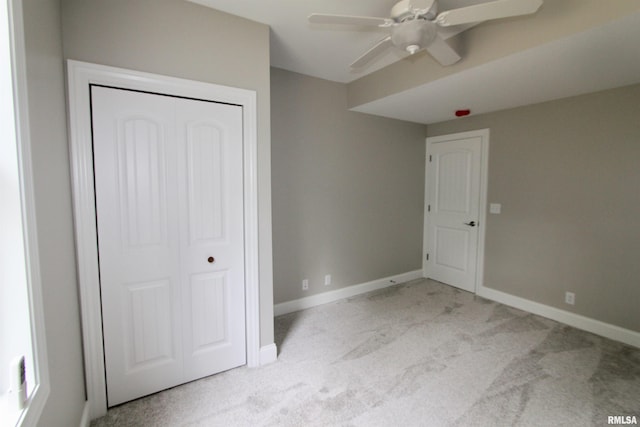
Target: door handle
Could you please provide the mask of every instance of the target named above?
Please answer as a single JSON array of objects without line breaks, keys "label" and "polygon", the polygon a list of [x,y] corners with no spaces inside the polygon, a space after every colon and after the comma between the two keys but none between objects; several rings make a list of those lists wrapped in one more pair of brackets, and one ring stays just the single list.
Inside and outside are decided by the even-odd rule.
[{"label": "door handle", "polygon": [[215,260],[215,258],[211,256],[210,257],[209,256],[207,260],[209,263],[213,263]]},{"label": "door handle", "polygon": [[476,222],[474,221],[470,221],[472,222],[464,223],[464,224],[471,227],[475,227],[476,226]]}]

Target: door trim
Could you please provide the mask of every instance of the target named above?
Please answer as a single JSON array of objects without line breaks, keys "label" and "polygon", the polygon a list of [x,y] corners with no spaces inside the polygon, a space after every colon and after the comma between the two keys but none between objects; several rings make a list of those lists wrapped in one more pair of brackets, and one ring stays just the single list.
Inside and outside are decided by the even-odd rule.
[{"label": "door trim", "polygon": [[479,137],[481,141],[480,175],[479,216],[478,245],[476,259],[476,276],[474,282],[474,293],[477,293],[483,287],[484,269],[484,256],[486,223],[488,175],[489,141],[490,129],[483,129],[446,135],[430,137],[426,138],[425,179],[424,215],[423,230],[423,245],[422,268],[424,277],[429,278],[430,274],[426,258],[428,247],[428,227],[427,206],[429,203],[429,187],[428,182],[430,163],[428,160],[430,145],[440,143],[469,138]]},{"label": "door trim", "polygon": [[90,85],[94,84],[240,105],[243,109],[243,154],[245,257],[245,287],[247,362],[248,367],[260,366],[259,308],[258,207],[257,180],[257,120],[256,91],[248,90],[76,61],[67,60],[69,103],[70,154],[73,196],[74,221],[83,337],[87,399],[90,410],[90,420],[106,414],[107,406],[99,279],[97,234],[94,185],[90,104]]}]

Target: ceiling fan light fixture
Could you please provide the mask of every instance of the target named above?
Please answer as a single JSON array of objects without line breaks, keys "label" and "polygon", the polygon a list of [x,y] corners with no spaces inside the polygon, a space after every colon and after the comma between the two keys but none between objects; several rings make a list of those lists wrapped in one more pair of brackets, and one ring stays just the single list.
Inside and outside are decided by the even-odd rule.
[{"label": "ceiling fan light fixture", "polygon": [[437,31],[432,22],[420,19],[416,19],[414,20],[406,21],[393,27],[391,38],[393,44],[398,47],[412,54],[429,45],[433,42],[437,35]]},{"label": "ceiling fan light fixture", "polygon": [[412,55],[419,51],[422,48],[418,45],[414,44],[406,47],[405,50],[411,55]]}]

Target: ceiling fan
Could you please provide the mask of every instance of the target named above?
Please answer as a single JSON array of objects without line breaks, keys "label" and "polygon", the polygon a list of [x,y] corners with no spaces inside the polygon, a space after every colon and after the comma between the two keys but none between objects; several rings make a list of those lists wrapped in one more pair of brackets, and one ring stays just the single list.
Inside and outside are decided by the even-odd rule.
[{"label": "ceiling fan", "polygon": [[446,42],[442,29],[447,27],[460,26],[459,31],[448,34],[454,35],[467,29],[463,24],[472,24],[484,21],[535,13],[542,6],[543,0],[497,0],[445,11],[438,13],[438,0],[401,0],[392,7],[389,18],[385,18],[313,13],[308,18],[309,22],[315,24],[339,24],[388,28],[391,34],[381,40],[351,64],[351,69],[361,69],[386,50],[393,47],[399,48],[412,55],[425,48],[429,54],[443,66],[451,65],[462,59],[457,51]]}]

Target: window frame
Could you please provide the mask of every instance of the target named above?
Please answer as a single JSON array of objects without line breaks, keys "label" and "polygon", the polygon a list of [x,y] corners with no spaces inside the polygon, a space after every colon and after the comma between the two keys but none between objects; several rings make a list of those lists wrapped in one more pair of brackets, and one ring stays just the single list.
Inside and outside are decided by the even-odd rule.
[{"label": "window frame", "polygon": [[12,80],[18,169],[22,217],[27,289],[31,340],[34,366],[26,366],[34,372],[35,384],[27,384],[30,391],[26,406],[20,413],[15,425],[20,426],[36,426],[50,394],[50,385],[41,281],[35,208],[35,198],[33,182],[33,166],[32,162],[26,69],[26,56],[22,0],[6,0]]}]

